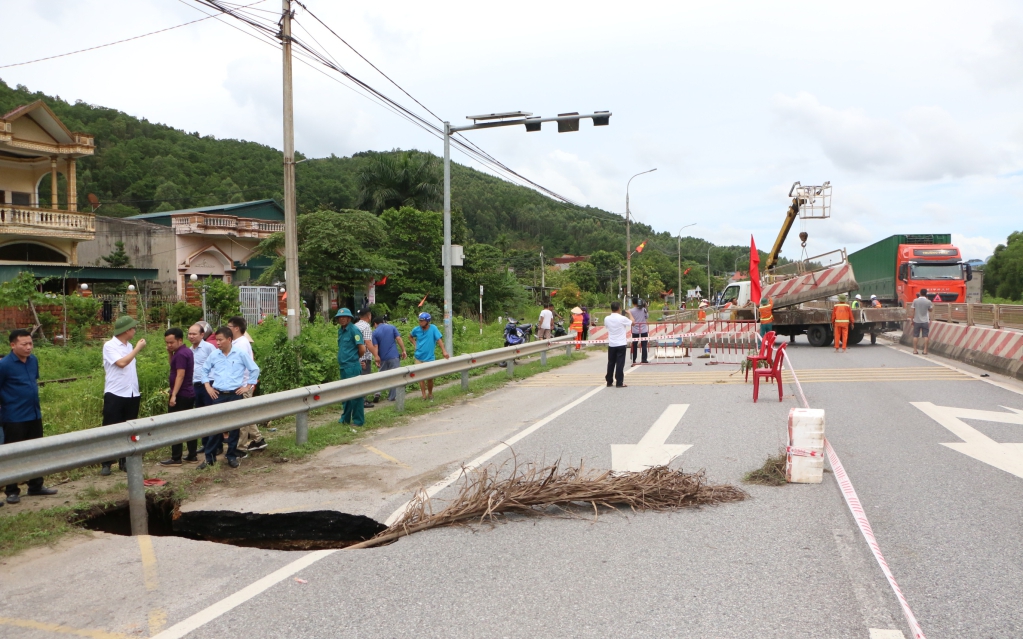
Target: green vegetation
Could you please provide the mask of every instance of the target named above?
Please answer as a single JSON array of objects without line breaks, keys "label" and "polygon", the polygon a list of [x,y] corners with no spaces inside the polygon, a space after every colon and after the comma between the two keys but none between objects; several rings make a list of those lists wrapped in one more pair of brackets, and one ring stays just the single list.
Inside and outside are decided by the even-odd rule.
[{"label": "green vegetation", "polygon": [[1023,298],[1023,231],[1012,232],[1008,237],[1006,244],[999,244],[995,249],[993,255],[988,261],[984,269],[984,292],[1001,301],[993,301],[988,303],[998,303],[1019,304]]},{"label": "green vegetation", "polygon": [[[87,202],[87,193],[95,193],[101,202],[98,215],[120,216],[266,198],[282,199],[281,152],[266,145],[185,132],[106,108],[34,93],[24,86],[12,88],[0,81],[0,108],[3,112],[42,98],[71,129],[95,135],[96,155],[78,160],[78,202]],[[452,167],[453,237],[465,247],[468,266],[457,271],[463,280],[455,310],[477,306],[478,284],[490,279],[495,296],[483,298],[487,313],[505,314],[519,301],[515,296],[504,298],[495,292],[511,283],[499,276],[511,268],[520,285],[540,287],[540,245],[551,267],[551,258],[562,254],[593,255],[604,251],[604,260],[595,262],[595,272],[579,273],[574,283],[589,304],[605,303],[618,293],[619,266],[625,259],[625,228],[622,216],[598,209],[559,203],[539,193],[455,163]],[[365,208],[377,213],[408,208],[422,212],[439,209],[440,166],[434,155],[417,151],[397,151],[386,153],[366,152],[347,157],[333,156],[301,164],[297,169],[298,212],[322,216],[322,212]],[[654,301],[661,292],[678,287],[678,240],[668,232],[657,233],[646,224],[632,224],[633,244],[647,242],[646,249],[633,257],[633,291]],[[706,292],[708,248],[716,289],[720,290],[727,275],[749,252],[742,246],[716,247],[698,238],[686,237],[681,242],[683,289],[699,287]],[[400,277],[420,279],[419,288],[400,291],[439,300],[436,277],[422,278],[411,258]],[[392,308],[399,295],[385,291],[378,291]],[[40,185],[40,197],[49,201],[49,180]],[[337,250],[336,243],[320,248],[322,256]],[[386,231],[391,235],[399,230],[385,221]],[[403,227],[402,234],[419,232],[417,227]],[[435,252],[429,264],[439,271]],[[423,241],[428,244],[441,241],[431,237]]]}]

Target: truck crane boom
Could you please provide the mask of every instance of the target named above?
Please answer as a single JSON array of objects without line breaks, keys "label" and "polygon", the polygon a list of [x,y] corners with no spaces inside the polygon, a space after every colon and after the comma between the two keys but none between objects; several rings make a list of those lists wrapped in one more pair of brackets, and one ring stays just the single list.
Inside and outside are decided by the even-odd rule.
[{"label": "truck crane boom", "polygon": [[[799,213],[799,208],[800,204],[799,199],[794,197],[790,206],[787,211],[785,220],[766,261],[765,270],[773,268],[776,264],[782,247],[793,224]],[[791,197],[795,187],[800,184],[798,181],[793,184],[789,194]]]}]

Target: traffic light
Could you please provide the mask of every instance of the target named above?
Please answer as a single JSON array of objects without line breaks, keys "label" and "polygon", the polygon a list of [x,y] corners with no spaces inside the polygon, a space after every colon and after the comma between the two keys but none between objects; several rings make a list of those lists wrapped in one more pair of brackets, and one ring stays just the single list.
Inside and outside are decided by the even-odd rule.
[{"label": "traffic light", "polygon": [[[558,121],[558,129],[559,133],[566,132],[575,132],[579,131],[579,119],[577,119]],[[573,116],[579,116],[578,112],[572,112],[570,113],[562,113],[558,114],[558,117]]]},{"label": "traffic light", "polygon": [[596,116],[592,118],[594,126],[605,126],[609,125],[610,113],[609,111],[595,111],[594,114],[609,114],[605,116]]},{"label": "traffic light", "polygon": [[525,127],[527,132],[536,132],[541,130],[541,122],[530,122],[530,120],[539,120],[540,116],[531,117],[525,118]]}]

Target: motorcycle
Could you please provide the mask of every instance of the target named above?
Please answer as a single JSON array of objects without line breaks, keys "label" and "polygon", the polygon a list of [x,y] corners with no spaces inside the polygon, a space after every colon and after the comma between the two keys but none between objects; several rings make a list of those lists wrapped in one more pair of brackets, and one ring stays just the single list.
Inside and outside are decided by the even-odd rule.
[{"label": "motorcycle", "polygon": [[529,325],[520,326],[514,318],[509,318],[504,330],[504,347],[515,346],[527,343],[531,334],[532,327]]},{"label": "motorcycle", "polygon": [[552,334],[555,338],[559,337],[566,336],[568,333],[564,326],[564,321],[559,321],[554,324],[554,328]]}]

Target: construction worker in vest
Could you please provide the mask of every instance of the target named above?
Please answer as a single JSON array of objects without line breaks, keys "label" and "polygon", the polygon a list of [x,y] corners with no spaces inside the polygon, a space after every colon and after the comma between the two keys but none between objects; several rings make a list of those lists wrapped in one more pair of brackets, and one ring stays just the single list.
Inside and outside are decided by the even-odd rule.
[{"label": "construction worker in vest", "polygon": [[839,302],[833,307],[831,321],[834,334],[835,352],[838,352],[840,347],[844,353],[847,347],[849,333],[854,323],[852,308],[847,304],[847,296],[843,294],[839,296]]},{"label": "construction worker in vest", "polygon": [[[571,309],[572,320],[569,329],[575,332],[575,340],[583,340],[583,310],[577,306]],[[581,350],[581,344],[576,344],[576,350]]]},{"label": "construction worker in vest", "polygon": [[881,308],[882,306],[881,302],[878,300],[876,295],[871,295],[870,300],[870,306],[873,308]]},{"label": "construction worker in vest", "polygon": [[709,303],[706,299],[702,299],[699,305],[698,312],[698,322],[706,322],[706,308],[709,307]]},{"label": "construction worker in vest", "polygon": [[858,310],[861,308],[862,298],[861,294],[856,294],[854,300],[851,304],[852,310]]},{"label": "construction worker in vest", "polygon": [[773,331],[773,299],[764,296],[760,301],[759,311],[760,325],[760,334],[762,338],[768,332]]}]

